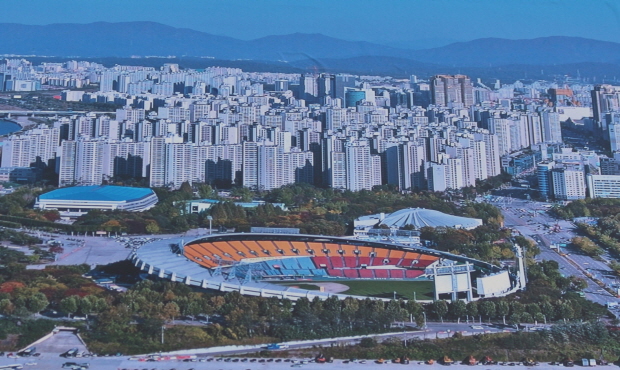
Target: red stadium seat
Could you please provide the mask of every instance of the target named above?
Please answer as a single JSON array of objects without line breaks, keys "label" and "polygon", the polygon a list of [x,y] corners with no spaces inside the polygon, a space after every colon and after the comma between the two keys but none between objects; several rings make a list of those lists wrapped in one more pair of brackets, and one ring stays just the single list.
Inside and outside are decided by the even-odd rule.
[{"label": "red stadium seat", "polygon": [[344,266],[344,262],[341,256],[337,255],[339,256],[329,257],[331,263],[334,268],[343,268]]},{"label": "red stadium seat", "polygon": [[418,270],[406,270],[405,274],[406,278],[416,278],[424,274],[424,271]]},{"label": "red stadium seat", "polygon": [[390,278],[397,279],[403,279],[404,275],[404,270],[394,269],[390,270],[389,269]]},{"label": "red stadium seat", "polygon": [[357,278],[359,277],[358,270],[354,269],[345,269],[344,272],[345,277],[352,278]]},{"label": "red stadium seat", "polygon": [[342,277],[343,275],[343,274],[342,270],[336,269],[327,269],[327,272],[330,276],[335,277]]},{"label": "red stadium seat", "polygon": [[364,269],[360,269],[359,272],[361,278],[374,278],[374,275],[372,270]]},{"label": "red stadium seat", "polygon": [[316,256],[318,257],[313,257],[312,259],[317,269],[318,268],[324,268],[326,267],[331,269],[333,267],[329,261],[329,257],[321,256]]},{"label": "red stadium seat", "polygon": [[389,278],[389,275],[388,270],[384,269],[374,269],[374,271],[376,278],[385,278],[385,279]]},{"label": "red stadium seat", "polygon": [[345,266],[350,268],[354,268],[358,266],[357,265],[356,257],[344,257]]}]

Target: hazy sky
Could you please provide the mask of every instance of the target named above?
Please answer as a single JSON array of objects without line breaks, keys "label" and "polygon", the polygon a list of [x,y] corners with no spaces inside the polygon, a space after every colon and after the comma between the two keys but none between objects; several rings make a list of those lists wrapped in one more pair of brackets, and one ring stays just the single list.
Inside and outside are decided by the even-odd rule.
[{"label": "hazy sky", "polygon": [[463,41],[485,37],[497,37],[514,39],[556,35],[575,36],[620,42],[620,0],[235,0],[0,0],[0,9],[3,22],[43,25],[54,23],[88,23],[98,21],[120,22],[129,21],[151,21],[244,39],[251,39],[273,34],[304,33],[318,33],[349,40],[361,40],[401,46],[420,47],[436,46],[452,41]]}]

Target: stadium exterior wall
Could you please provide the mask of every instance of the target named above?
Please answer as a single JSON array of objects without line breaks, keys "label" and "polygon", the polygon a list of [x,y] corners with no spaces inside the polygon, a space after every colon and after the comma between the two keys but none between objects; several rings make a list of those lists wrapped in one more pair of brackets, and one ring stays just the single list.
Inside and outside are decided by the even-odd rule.
[{"label": "stadium exterior wall", "polygon": [[[193,239],[187,242],[180,238],[164,239],[145,244],[130,255],[129,259],[141,270],[160,278],[193,286],[225,292],[237,291],[241,294],[252,296],[271,297],[296,301],[301,298],[307,298],[311,300],[317,297],[324,300],[334,296],[343,299],[349,297],[357,299],[365,299],[369,298],[388,302],[392,299],[332,293],[282,287],[267,283],[244,282],[227,280],[221,275],[214,275],[210,269],[200,266],[182,255],[182,247],[188,244],[213,239],[222,240],[222,237],[232,240],[243,235],[248,238],[248,233],[241,234],[219,234]],[[367,242],[351,239],[311,235],[295,234],[290,237],[301,237],[339,240],[345,242],[355,242],[381,246],[388,249],[395,248],[438,256],[451,260],[470,263],[476,266],[490,270],[493,274],[502,271],[499,267],[485,262],[466,257],[435,250],[394,245],[387,243]],[[514,293],[522,288],[518,283],[513,287],[507,287],[503,293],[494,295],[496,297],[503,296]],[[423,303],[432,302],[432,300],[416,300]],[[182,264],[173,259],[183,259]],[[270,234],[256,234],[264,237]],[[178,253],[171,250],[178,247]],[[274,233],[274,237],[283,235]],[[158,255],[154,256],[153,250]],[[480,298],[475,297],[474,301]]]}]

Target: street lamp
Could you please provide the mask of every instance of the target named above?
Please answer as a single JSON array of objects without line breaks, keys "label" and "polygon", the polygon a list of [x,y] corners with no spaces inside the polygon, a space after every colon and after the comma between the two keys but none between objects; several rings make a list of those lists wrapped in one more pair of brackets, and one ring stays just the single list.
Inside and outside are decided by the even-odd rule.
[{"label": "street lamp", "polygon": [[212,223],[213,217],[209,215],[208,217],[207,215],[207,219],[209,222],[209,235],[213,234],[212,233]]}]

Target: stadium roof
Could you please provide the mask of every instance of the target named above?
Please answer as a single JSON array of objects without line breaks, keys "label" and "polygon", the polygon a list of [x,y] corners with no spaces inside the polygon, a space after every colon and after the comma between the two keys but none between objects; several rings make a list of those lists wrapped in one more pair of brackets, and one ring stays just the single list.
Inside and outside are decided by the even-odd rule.
[{"label": "stadium roof", "polygon": [[150,188],[123,187],[121,186],[77,186],[58,189],[38,196],[42,200],[64,200],[87,201],[103,201],[118,202],[136,200],[154,193]]},{"label": "stadium roof", "polygon": [[456,216],[447,214],[434,210],[419,208],[409,208],[400,210],[386,216],[380,223],[390,227],[394,227],[399,228],[408,225],[413,225],[418,229],[426,226],[433,227],[450,227],[472,229],[482,225],[482,220],[478,219]]}]

